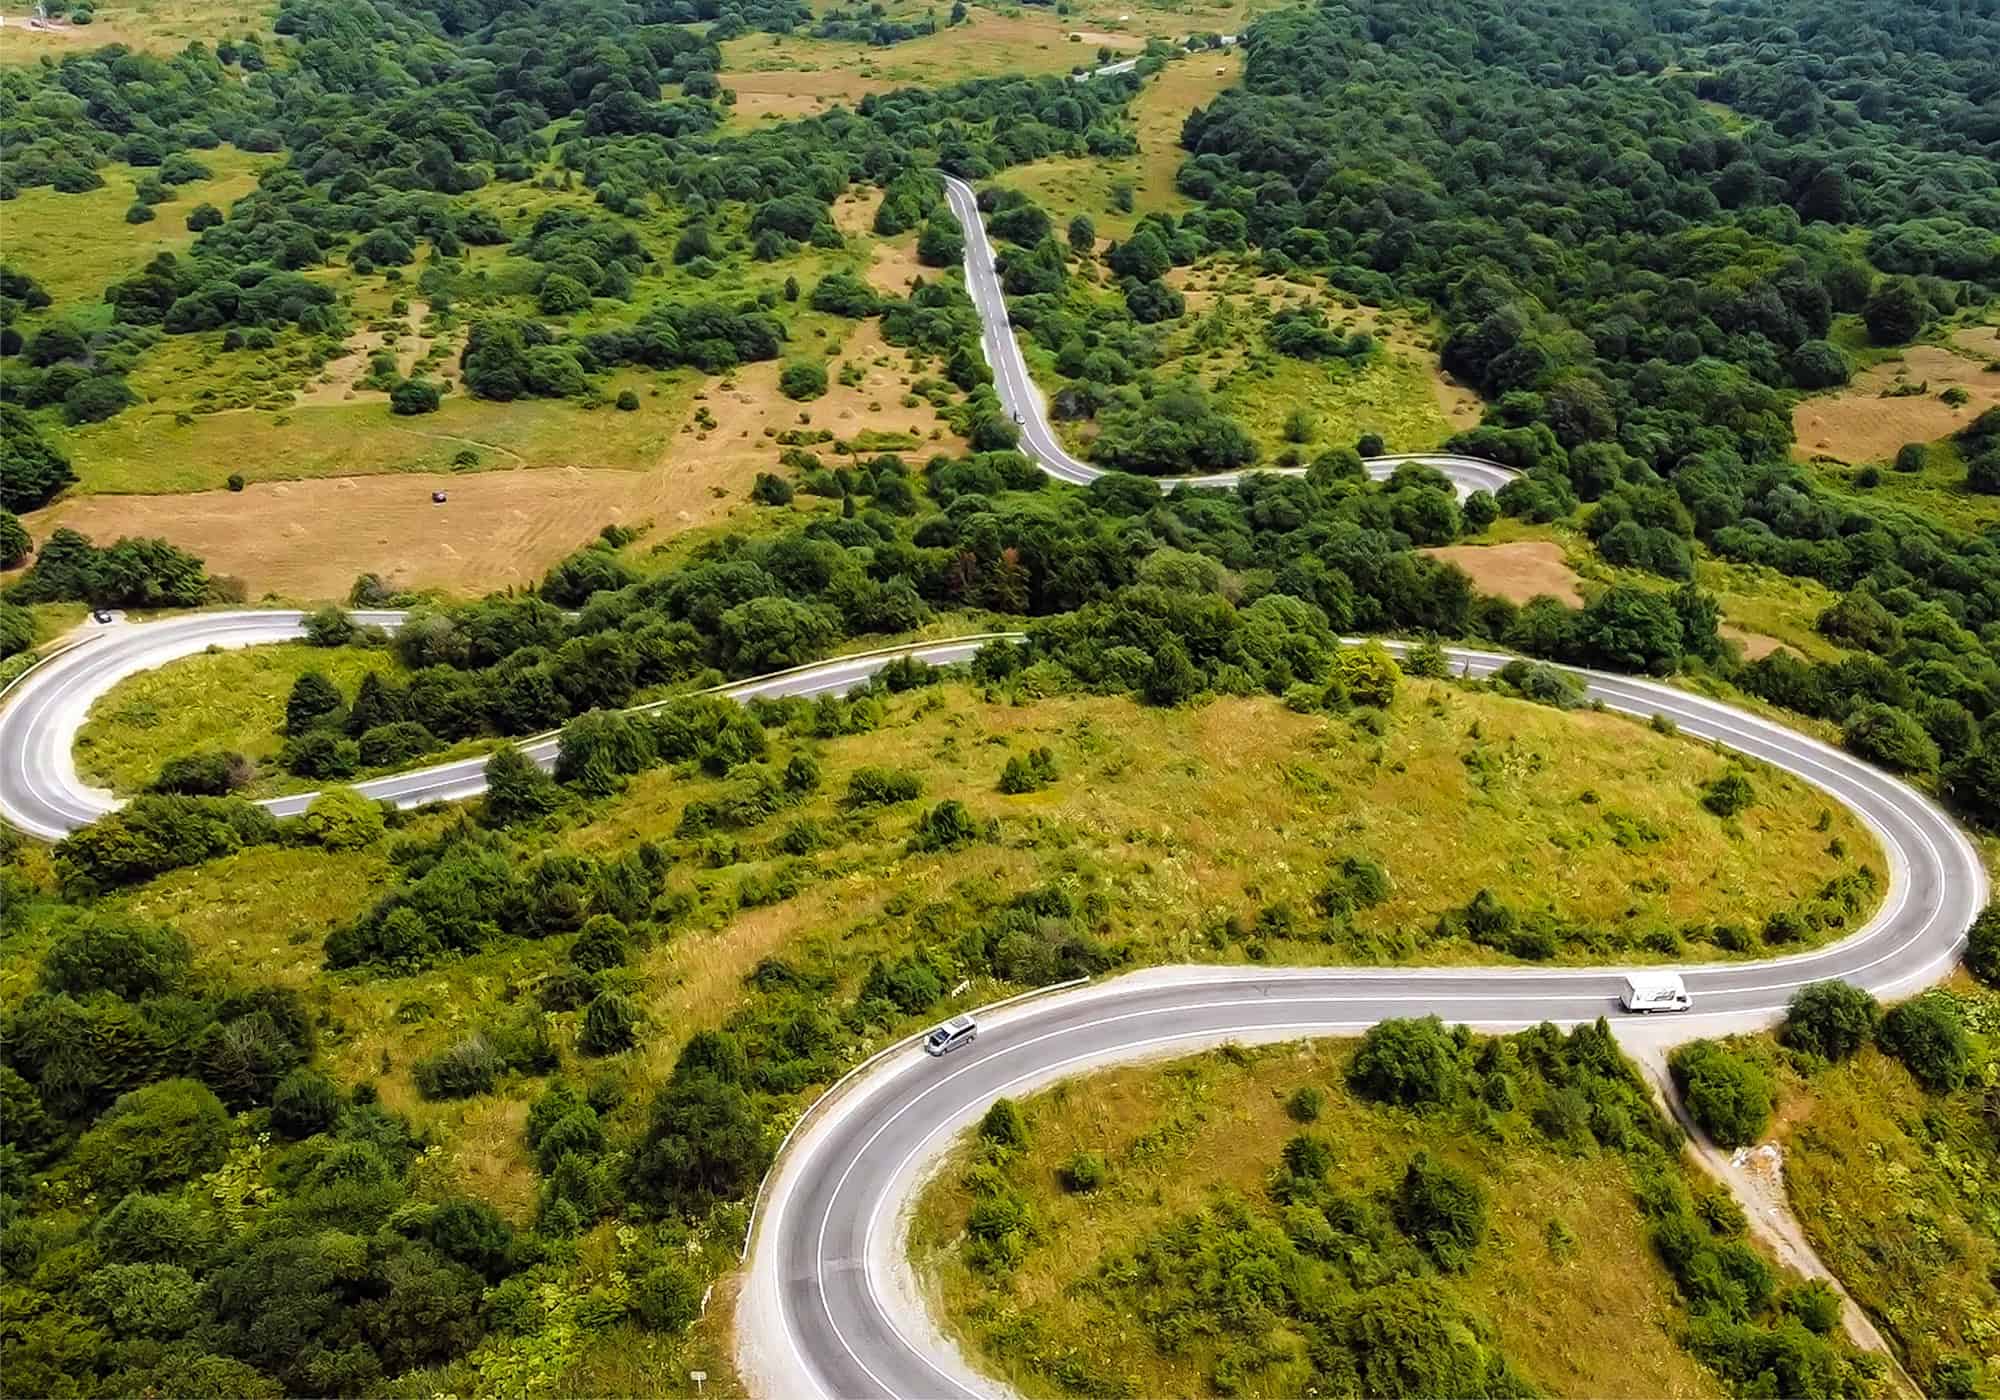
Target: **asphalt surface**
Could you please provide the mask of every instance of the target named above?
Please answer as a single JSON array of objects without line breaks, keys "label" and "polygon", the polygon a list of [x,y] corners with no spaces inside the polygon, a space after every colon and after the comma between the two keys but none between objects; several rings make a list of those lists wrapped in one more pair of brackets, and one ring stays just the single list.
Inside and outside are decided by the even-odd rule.
[{"label": "asphalt surface", "polygon": [[[924,1169],[992,1101],[1087,1067],[1217,1043],[1356,1032],[1382,1018],[1431,1014],[1493,1028],[1610,1017],[1626,1028],[1637,1023],[1617,1006],[1620,971],[1515,967],[1470,970],[1368,969],[1284,970],[1216,967],[1144,973],[1026,1003],[987,1024],[975,1043],[938,1060],[913,1047],[889,1056],[843,1091],[795,1141],[778,1167],[756,1238],[739,1326],[775,1322],[783,1341],[745,1340],[746,1367],[765,1393],[921,1397],[992,1393],[911,1313],[902,1212]],[[1949,817],[1924,795],[1855,758],[1777,724],[1655,682],[1586,672],[1591,698],[1634,716],[1666,715],[1688,736],[1715,742],[1795,774],[1855,811],[1876,834],[1888,859],[1886,903],[1864,928],[1838,944],[1786,959],[1682,967],[1695,1011],[1645,1019],[1646,1029],[1679,1038],[1769,1025],[1799,985],[1839,977],[1886,997],[1905,995],[1945,975],[1958,959],[1965,930],[1987,898],[1987,878],[1973,849]],[[1453,668],[1480,677],[1510,658],[1458,649]]]},{"label": "asphalt surface", "polygon": [[[1018,423],[1022,451],[1034,459],[1048,475],[1083,486],[1106,473],[1068,454],[1051,427],[1040,392],[1033,381],[1011,327],[999,276],[994,269],[995,253],[978,210],[976,193],[968,183],[946,174],[944,178],[948,205],[964,232],[966,250],[964,268],[969,293],[982,321],[982,349],[993,372],[996,395]],[[1450,478],[1462,496],[1477,490],[1496,492],[1517,474],[1510,469],[1480,458],[1443,453],[1391,454],[1363,460],[1371,477],[1382,480],[1407,461],[1433,466]],[[1265,469],[1158,478],[1163,492],[1180,486],[1229,489],[1254,474],[1300,475],[1304,469]]]},{"label": "asphalt surface", "polygon": [[[1468,970],[1199,968],[1158,969],[1027,1002],[983,1022],[980,1039],[940,1061],[909,1047],[885,1056],[815,1111],[775,1168],[759,1220],[737,1322],[746,1378],[772,1396],[953,1396],[999,1390],[969,1372],[911,1301],[901,1213],[924,1168],[1000,1093],[1016,1093],[1082,1068],[1216,1043],[1353,1032],[1386,1017],[1431,1014],[1493,1028],[1618,1016],[1616,970],[1515,967]],[[1987,897],[1987,877],[1968,841],[1935,802],[1862,761],[1775,723],[1653,681],[1585,672],[1590,695],[1616,712],[1672,718],[1683,732],[1790,771],[1853,810],[1878,837],[1887,859],[1887,899],[1867,925],[1840,943],[1788,959],[1682,967],[1696,1010],[1658,1023],[1666,1034],[1716,1034],[1769,1024],[1799,985],[1835,976],[1893,998],[1940,978],[1957,962],[1966,928]],[[207,613],[142,625],[113,624],[28,674],[0,704],[0,814],[26,830],[53,840],[115,808],[116,798],[81,783],[70,750],[89,705],[124,677],[201,650],[299,637],[301,613]],[[986,326],[986,350],[1002,400],[1022,416],[1023,445],[1052,475],[1081,484],[1098,474],[1056,443],[1011,334],[971,189],[953,179],[947,192],[968,236],[968,281]],[[851,690],[898,654],[946,664],[967,659],[985,638],[923,644],[834,660],[723,688],[730,696],[805,695]],[[359,785],[368,794],[407,805],[472,796],[479,790],[483,759],[424,768]],[[1503,483],[1506,470],[1478,460],[1424,455],[1466,490]],[[1506,662],[1502,654],[1452,650],[1454,668],[1476,678]],[[553,762],[552,735],[522,743],[539,762]],[[306,794],[267,803],[281,814],[304,809]],[[1232,486],[1239,473],[1195,479],[1201,485]],[[401,615],[381,612],[360,619],[395,627]]]},{"label": "asphalt surface", "polygon": [[[83,782],[74,765],[74,739],[92,704],[125,678],[213,647],[229,648],[302,639],[304,612],[272,611],[204,613],[139,624],[115,624],[96,629],[87,639],[31,671],[0,704],[0,816],[33,835],[54,841],[117,808],[120,798]],[[720,687],[717,692],[737,699],[843,693],[866,683],[887,661],[907,654],[940,666],[966,662],[990,634],[855,655]],[[353,785],[362,793],[404,807],[476,797],[483,789],[484,756],[422,767]],[[545,769],[554,766],[558,736],[549,734],[522,740],[519,747]],[[309,792],[264,800],[262,804],[281,817],[302,813],[317,793]],[[393,629],[404,619],[399,611],[353,613],[354,620]]]}]

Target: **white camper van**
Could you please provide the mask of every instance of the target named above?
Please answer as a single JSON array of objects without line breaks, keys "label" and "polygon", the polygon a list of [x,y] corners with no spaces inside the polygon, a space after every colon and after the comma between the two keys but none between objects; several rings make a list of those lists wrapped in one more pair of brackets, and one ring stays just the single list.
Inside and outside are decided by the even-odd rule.
[{"label": "white camper van", "polygon": [[1679,974],[1663,972],[1630,973],[1624,980],[1620,1001],[1626,1011],[1637,1013],[1665,1011],[1685,1011],[1691,1008],[1691,999]]}]

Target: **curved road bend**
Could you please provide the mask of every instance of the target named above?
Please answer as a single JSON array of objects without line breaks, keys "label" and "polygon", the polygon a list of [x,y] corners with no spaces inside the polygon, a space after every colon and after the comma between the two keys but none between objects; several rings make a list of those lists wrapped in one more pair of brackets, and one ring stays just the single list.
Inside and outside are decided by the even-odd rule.
[{"label": "curved road bend", "polygon": [[[216,646],[229,648],[302,639],[304,614],[293,610],[197,614],[155,622],[113,625],[30,672],[0,709],[0,815],[30,834],[53,841],[117,808],[122,800],[81,780],[74,763],[75,738],[92,705],[123,679]],[[990,635],[866,653],[730,684],[716,692],[742,701],[761,696],[808,696],[849,691],[866,682],[891,659],[908,654],[942,666],[968,661]],[[477,796],[483,789],[485,755],[417,768],[353,785],[365,795],[406,807]],[[520,740],[521,749],[546,769],[554,765],[558,738],[550,734]],[[262,804],[281,817],[302,813],[317,793],[302,793],[264,800]],[[394,628],[404,619],[401,611],[351,613],[358,622]]]},{"label": "curved road bend", "polygon": [[[1016,1093],[1088,1067],[1218,1043],[1356,1032],[1385,1017],[1433,1014],[1494,1028],[1617,1017],[1618,972],[1599,969],[1238,969],[1206,967],[1145,971],[1008,1009],[983,1026],[980,1040],[940,1061],[914,1047],[894,1054],[857,1081],[797,1138],[775,1168],[738,1319],[741,1358],[766,1394],[925,1397],[997,1392],[1000,1387],[970,1372],[942,1339],[923,1332],[920,1308],[912,1308],[901,1213],[929,1163],[1001,1093]],[[1655,682],[1586,671],[1590,697],[1623,714],[1668,716],[1689,736],[1714,741],[1797,775],[1853,810],[1878,836],[1888,861],[1888,898],[1866,927],[1837,944],[1789,958],[1682,968],[1698,1010],[1671,1023],[1673,1034],[1713,1034],[1768,1025],[1800,984],[1840,977],[1887,997],[1909,993],[1946,974],[1958,959],[1965,929],[1987,898],[1986,872],[1966,838],[1932,800],[1855,758],[1777,724]],[[1452,649],[1453,665],[1476,678],[1511,659],[1494,653]]]},{"label": "curved road bend", "polygon": [[[994,252],[979,212],[975,190],[964,181],[945,174],[947,204],[964,232],[966,285],[982,322],[982,349],[993,372],[996,395],[1019,423],[1022,447],[1051,477],[1082,486],[1106,473],[1075,458],[1061,444],[1048,421],[1044,402],[1028,371],[1019,343],[1012,331],[999,277],[994,268]],[[1450,477],[1462,496],[1480,488],[1493,493],[1516,475],[1515,471],[1483,459],[1444,453],[1393,454],[1366,460],[1371,478],[1384,479],[1406,461],[1434,466]],[[1232,488],[1255,471],[1244,471],[1159,479],[1163,492],[1179,486]],[[1301,475],[1303,469],[1263,469],[1277,475]]]},{"label": "curved road bend", "polygon": [[[939,1063],[911,1048],[884,1058],[803,1131],[774,1171],[738,1319],[746,1372],[770,1395],[949,1396],[991,1389],[935,1338],[904,1335],[911,1323],[898,1213],[926,1164],[999,1093],[1013,1093],[1087,1066],[1224,1041],[1352,1032],[1387,1016],[1433,1014],[1496,1028],[1615,1014],[1616,973],[1597,969],[1201,969],[1156,969],[1023,1004],[989,1020],[979,1042]],[[1590,695],[1624,714],[1669,716],[1686,732],[1789,770],[1852,809],[1878,836],[1888,861],[1887,900],[1865,927],[1840,943],[1791,958],[1684,968],[1699,1010],[1674,1025],[1708,1034],[1769,1023],[1799,984],[1839,976],[1884,996],[1903,995],[1943,975],[1956,962],[1967,926],[1988,895],[1986,875],[1968,841],[1936,804],[1898,780],[1783,726],[1652,681],[1585,672]],[[26,829],[54,839],[116,805],[76,777],[70,746],[90,703],[123,677],[213,645],[244,645],[299,636],[300,613],[229,613],[114,628],[33,671],[0,711],[0,812]],[[949,194],[968,235],[968,274],[1003,401],[1022,413],[1024,444],[1053,476],[1082,483],[1097,475],[1055,443],[1011,335],[970,189],[953,180]],[[737,697],[845,692],[900,653],[942,664],[967,658],[981,641],[965,639],[844,658],[726,688]],[[473,758],[372,781],[362,790],[407,805],[476,793],[484,761]],[[1506,479],[1504,469],[1466,459],[1419,457],[1439,465],[1465,489]],[[1458,648],[1453,664],[1474,677],[1492,672],[1507,656]],[[523,744],[540,762],[552,761],[552,737]],[[271,801],[278,812],[299,811],[309,795]],[[1232,474],[1199,479],[1219,487],[1240,479]],[[395,626],[398,614],[362,615]]]}]

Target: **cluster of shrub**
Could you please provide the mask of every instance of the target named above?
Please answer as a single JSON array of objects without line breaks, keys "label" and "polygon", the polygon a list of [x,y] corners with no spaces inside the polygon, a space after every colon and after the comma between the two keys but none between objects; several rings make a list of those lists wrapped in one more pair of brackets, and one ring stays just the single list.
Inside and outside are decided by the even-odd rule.
[{"label": "cluster of shrub", "polygon": [[[174,929],[108,911],[60,911],[31,992],[12,1007],[0,1032],[0,1106],[8,1127],[0,1152],[0,1248],[12,1285],[5,1362],[9,1387],[25,1393],[342,1394],[375,1390],[406,1371],[441,1365],[473,1350],[503,1314],[490,1291],[537,1265],[544,1252],[478,1200],[410,1190],[408,1172],[424,1145],[403,1120],[378,1106],[369,1083],[344,1092],[314,1062],[318,1020],[293,989],[245,984],[195,959]],[[14,885],[8,923],[31,917],[32,891]]]},{"label": "cluster of shrub", "polygon": [[[1446,313],[1445,367],[1493,401],[1483,424],[1447,444],[1526,472],[1499,495],[1502,510],[1532,520],[1561,519],[1594,502],[1585,526],[1608,561],[1688,579],[1695,547],[1872,597],[1898,627],[1849,628],[1848,607],[1828,635],[1869,654],[1816,665],[1782,654],[1749,669],[1741,682],[1767,699],[1842,724],[1856,750],[1906,772],[1942,774],[1948,792],[1984,821],[2000,813],[2000,742],[1985,732],[2000,697],[1993,590],[2000,554],[1990,539],[1824,489],[1791,461],[1790,388],[1844,381],[1845,357],[1826,341],[1836,314],[1857,314],[1880,343],[1904,343],[1937,317],[1990,298],[2000,279],[1979,232],[1996,217],[1990,201],[1959,182],[1978,158],[1973,126],[1909,122],[1910,98],[1868,63],[1866,142],[1894,159],[1858,164],[1824,99],[1795,76],[1829,45],[1819,15],[1750,60],[1739,22],[1715,15],[1663,23],[1657,5],[1618,6],[1610,43],[1572,7],[1548,6],[1499,18],[1457,6],[1470,45],[1447,51],[1394,0],[1373,0],[1356,11],[1286,11],[1249,28],[1246,83],[1195,115],[1179,185],[1204,205],[1180,222],[1208,238],[1218,217],[1236,218],[1267,268],[1312,267],[1363,298],[1421,295]],[[1893,19],[1839,6],[1838,33],[1877,23],[1900,36],[1899,63],[1938,111],[1976,108],[1976,70],[1996,40],[1989,22],[1945,42],[1916,4],[1895,4]],[[1711,71],[1709,49],[1728,71],[1696,85],[1790,104],[1788,119],[1746,134],[1723,130],[1682,85],[1602,81],[1617,69]],[[1988,482],[2000,421],[1990,414],[1960,435],[1974,490]],[[1492,134],[1457,143],[1411,105],[1420,90],[1458,129]],[[1601,198],[1607,150],[1623,151],[1614,194]],[[1413,194],[1401,174],[1413,161],[1437,182]],[[1869,266],[1842,224],[1866,229]],[[1759,267],[1754,283],[1717,270]],[[1558,72],[1545,67],[1550,52],[1572,55]]]},{"label": "cluster of shrub", "polygon": [[[86,331],[67,319],[47,319],[25,336],[15,323],[19,316],[49,307],[51,298],[35,279],[11,267],[0,265],[0,401],[16,412],[47,407],[60,408],[65,423],[74,426],[105,420],[136,400],[124,376],[158,337],[146,328],[115,324]],[[32,471],[22,463],[23,478],[8,488],[7,495],[20,497],[26,509],[37,503]],[[33,421],[22,418],[9,428],[9,435],[22,438],[25,451],[35,453]]]},{"label": "cluster of shrub", "polygon": [[[1927,1094],[1947,1095],[1964,1085],[1974,1066],[1972,1042],[1958,1002],[1946,992],[1931,992],[1883,1011],[1870,994],[1841,981],[1810,983],[1792,997],[1778,1040],[1806,1068],[1847,1060],[1871,1042],[1901,1062]],[[1777,1096],[1771,1068],[1746,1051],[1723,1042],[1695,1041],[1673,1052],[1669,1067],[1695,1121],[1720,1145],[1734,1148],[1758,1141],[1768,1126]],[[1979,947],[1968,954],[1968,964],[1986,980],[2000,985],[2000,914],[1988,909],[1976,925]]]},{"label": "cluster of shrub", "polygon": [[[1225,1196],[1102,1258],[1082,1286],[1133,1316],[1163,1356],[1200,1344],[1214,1353],[1212,1385],[1225,1392],[1282,1382],[1283,1388],[1387,1394],[1418,1387],[1458,1394],[1536,1394],[1534,1384],[1511,1369],[1490,1327],[1469,1311],[1450,1281],[1478,1259],[1490,1228],[1489,1192],[1472,1173],[1448,1159],[1422,1150],[1370,1189],[1337,1170],[1338,1147],[1309,1128],[1323,1109],[1323,1091],[1309,1084],[1290,1097],[1287,1111],[1308,1128],[1285,1143],[1261,1201]],[[1564,1033],[1549,1025],[1505,1038],[1482,1038],[1432,1019],[1383,1022],[1365,1036],[1347,1067],[1348,1088],[1364,1099],[1412,1112],[1477,1140],[1579,1155],[1616,1151],[1627,1158],[1656,1249],[1675,1277],[1691,1315],[1687,1345],[1734,1382],[1836,1400],[1861,1392],[1874,1367],[1838,1343],[1839,1303],[1823,1284],[1779,1289],[1772,1269],[1746,1240],[1744,1215],[1723,1192],[1691,1193],[1676,1161],[1680,1141],[1602,1021]],[[974,1200],[966,1222],[966,1258],[977,1268],[1003,1274],[1048,1240],[1020,1178],[1034,1126],[1016,1104],[1001,1099],[981,1123],[979,1151],[967,1176]],[[1013,1360],[1075,1389],[1100,1383],[1075,1355],[1043,1353],[1034,1329],[1003,1329],[988,1335]],[[1116,1181],[1118,1164],[1082,1150],[1057,1172],[1066,1190],[1089,1193]],[[1305,1346],[1274,1351],[1262,1342],[1275,1327],[1305,1337]]]},{"label": "cluster of shrub", "polygon": [[208,576],[203,560],[156,538],[122,538],[109,547],[98,547],[87,537],[68,527],[58,527],[35,549],[34,564],[6,590],[6,600],[16,605],[62,601],[85,601],[94,605],[148,608],[189,607],[215,600],[219,591],[229,592],[229,583]]}]

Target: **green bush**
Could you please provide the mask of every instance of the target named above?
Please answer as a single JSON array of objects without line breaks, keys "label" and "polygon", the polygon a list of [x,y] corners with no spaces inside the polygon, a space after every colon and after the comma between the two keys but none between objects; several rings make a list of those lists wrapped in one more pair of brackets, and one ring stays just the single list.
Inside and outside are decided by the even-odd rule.
[{"label": "green bush", "polygon": [[267,810],[237,798],[207,798],[151,795],[139,797],[65,838],[55,848],[56,867],[66,886],[98,890],[131,883],[276,839],[277,823]]},{"label": "green bush", "polygon": [[485,766],[485,793],[481,806],[481,818],[490,825],[502,826],[543,817],[561,804],[564,794],[558,782],[513,745],[506,745],[496,750]]},{"label": "green bush", "polygon": [[1976,918],[1969,931],[1965,960],[1967,967],[1975,977],[1989,986],[2000,987],[2000,903],[1989,903]]},{"label": "green bush", "polygon": [[1871,1039],[1880,1017],[1880,1008],[1871,994],[1838,980],[1812,983],[1800,989],[1790,1000],[1780,1039],[1790,1048],[1831,1062],[1849,1058]]},{"label": "green bush", "polygon": [[201,1305],[202,1286],[186,1269],[171,1263],[112,1264],[96,1270],[83,1282],[82,1296],[86,1309],[120,1338],[169,1341],[188,1335],[206,1315]]},{"label": "green bush", "polygon": [[1486,1234],[1488,1210],[1484,1191],[1470,1175],[1421,1151],[1409,1163],[1394,1197],[1395,1218],[1405,1232],[1446,1271],[1463,1271]]},{"label": "green bush", "polygon": [[920,817],[908,842],[908,850],[914,853],[927,853],[958,849],[978,839],[979,826],[963,803],[955,799],[948,799],[937,804]]},{"label": "green bush", "polygon": [[1904,710],[1880,702],[1860,705],[1848,718],[1843,729],[1843,741],[1850,750],[1895,772],[1921,774],[1935,773],[1940,763],[1939,747],[1914,716]]},{"label": "green bush", "polygon": [[300,1069],[292,1072],[276,1086],[271,1102],[271,1125],[275,1131],[286,1137],[299,1139],[332,1130],[338,1118],[340,1103],[337,1087],[326,1075],[310,1069]]},{"label": "green bush", "polygon": [[1774,1106],[1775,1089],[1767,1075],[1755,1064],[1716,1042],[1701,1040],[1677,1048],[1668,1059],[1671,1074],[1697,1124],[1720,1146],[1732,1148],[1754,1143],[1766,1129]]},{"label": "green bush", "polygon": [[1505,664],[1494,676],[1495,685],[1504,692],[1564,710],[1577,708],[1584,703],[1584,688],[1582,682],[1568,673],[1545,663],[1516,658]]},{"label": "green bush", "polygon": [[285,714],[285,732],[288,736],[297,737],[334,720],[341,711],[343,703],[340,691],[323,673],[316,670],[307,670],[295,680],[288,695]]},{"label": "green bush", "polygon": [[795,361],[783,365],[779,377],[779,389],[786,397],[798,401],[807,401],[823,396],[828,390],[828,376],[825,367],[818,363]]},{"label": "green bush", "polygon": [[619,1053],[633,1046],[640,1017],[635,1004],[627,997],[619,993],[606,991],[594,998],[586,1010],[583,1028],[579,1036],[579,1046],[589,1055],[609,1055]]},{"label": "green bush", "polygon": [[1903,1062],[1922,1087],[1934,1094],[1950,1093],[1964,1082],[1971,1064],[1971,1044],[1955,1003],[1945,994],[1930,994],[1894,1007],[1882,1019],[1878,1035],[1883,1048]]},{"label": "green bush", "polygon": [[1009,1149],[1024,1149],[1029,1140],[1029,1129],[1025,1118],[1018,1104],[1012,1099],[1002,1097],[996,1099],[982,1118],[979,1127],[979,1136],[984,1140]]},{"label": "green bush", "polygon": [[389,398],[392,413],[401,416],[414,416],[437,412],[441,402],[441,388],[435,381],[413,377],[400,380],[390,391]]},{"label": "green bush", "polygon": [[359,746],[353,741],[345,739],[329,728],[320,728],[287,740],[279,759],[287,771],[297,776],[321,780],[349,778],[355,774],[360,764]]},{"label": "green bush", "polygon": [[195,796],[224,797],[247,785],[255,775],[254,766],[240,753],[211,751],[172,758],[163,763],[149,790],[156,793]]},{"label": "green bush", "polygon": [[1025,755],[1011,755],[1005,763],[998,785],[1002,794],[1017,795],[1038,791],[1056,781],[1058,774],[1053,756],[1049,748],[1038,746]]},{"label": "green bush", "polygon": [[1460,1075],[1458,1044],[1436,1016],[1419,1019],[1393,1019],[1379,1022],[1366,1032],[1349,1069],[1350,1084],[1361,1094],[1380,1101],[1421,1108],[1447,1104],[1457,1097]]},{"label": "green bush", "polygon": [[649,1269],[633,1285],[632,1302],[633,1310],[643,1324],[652,1330],[673,1333],[681,1332],[700,1315],[703,1298],[702,1284],[698,1276],[681,1263],[667,1262]]},{"label": "green bush", "polygon": [[1755,799],[1754,789],[1747,776],[1738,769],[1732,768],[1706,786],[1700,804],[1713,814],[1724,817],[1734,817],[1752,805]]},{"label": "green bush", "polygon": [[1108,1167],[1102,1155],[1096,1152],[1078,1151],[1066,1162],[1059,1172],[1062,1186],[1066,1191],[1077,1194],[1086,1194],[1098,1190],[1108,1178]]},{"label": "green bush", "polygon": [[1839,1325],[1843,1309],[1841,1298],[1831,1285],[1819,1278],[1802,1282],[1786,1291],[1781,1307],[1788,1316],[1795,1318],[1810,1331],[1821,1336],[1830,1336]]},{"label": "green bush", "polygon": [[846,805],[856,808],[896,804],[916,799],[922,792],[922,781],[917,775],[901,770],[872,766],[858,768],[851,776],[843,800]]},{"label": "green bush", "polygon": [[485,1035],[475,1034],[456,1042],[435,1054],[418,1060],[412,1067],[412,1077],[419,1091],[427,1100],[446,1100],[470,1097],[493,1091],[502,1067],[501,1059]]},{"label": "green bush", "polygon": [[401,720],[375,726],[362,732],[357,743],[359,761],[364,767],[381,768],[401,766],[436,750],[441,745],[436,736],[422,723],[412,720]]},{"label": "green bush", "polygon": [[38,973],[41,986],[50,991],[83,997],[95,992],[108,992],[128,1000],[165,995],[180,989],[192,971],[192,950],[186,939],[174,929],[111,910],[93,911],[58,935],[44,956]]},{"label": "green bush", "polygon": [[1293,1120],[1302,1123],[1311,1123],[1318,1119],[1323,1109],[1324,1093],[1315,1085],[1302,1085],[1289,1096],[1286,1103],[1286,1111]]},{"label": "green bush", "polygon": [[719,1200],[734,1198],[752,1189],[768,1163],[771,1149],[751,1100],[741,1086],[707,1069],[688,1069],[686,1050],[681,1064],[653,1105],[647,1129],[633,1154],[627,1180],[635,1195],[654,1203],[693,1213]]},{"label": "green bush", "polygon": [[789,505],[794,498],[793,488],[785,479],[772,473],[760,472],[754,479],[750,494],[753,503],[766,506],[779,507]]},{"label": "green bush", "polygon": [[629,958],[626,926],[611,915],[597,914],[586,920],[569,950],[569,961],[584,972],[595,973],[625,966]]},{"label": "green bush", "polygon": [[328,788],[315,797],[303,815],[302,824],[314,842],[330,850],[359,850],[376,843],[385,834],[386,824],[381,805],[351,788],[337,786]]},{"label": "green bush", "polygon": [[131,1192],[172,1186],[219,1166],[227,1153],[230,1134],[229,1112],[208,1086],[185,1078],[167,1080],[122,1094],[78,1141],[73,1154],[79,1169],[101,1195],[112,1198]]}]

